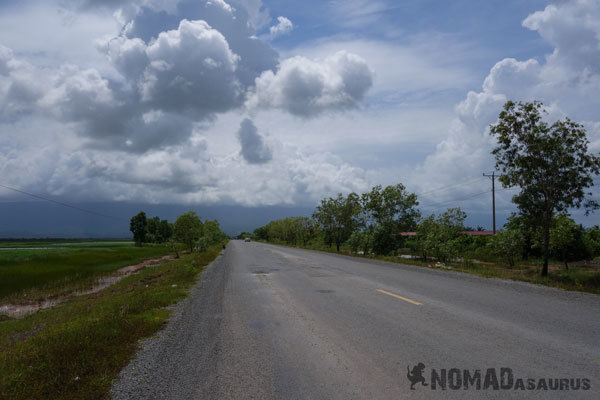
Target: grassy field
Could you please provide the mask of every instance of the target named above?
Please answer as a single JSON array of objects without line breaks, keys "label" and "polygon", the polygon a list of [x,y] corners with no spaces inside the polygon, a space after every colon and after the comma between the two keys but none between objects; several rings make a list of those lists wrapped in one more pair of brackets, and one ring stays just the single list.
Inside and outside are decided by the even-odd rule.
[{"label": "grassy field", "polygon": [[[186,296],[189,288],[195,281],[202,268],[215,258],[220,252],[220,245],[199,254],[187,254],[176,260],[163,263],[159,266],[147,268],[96,294],[78,297],[54,308],[42,311],[18,320],[10,319],[0,320],[0,399],[98,399],[107,398],[111,383],[135,352],[140,339],[153,334],[162,327],[169,315],[167,307]],[[85,268],[96,271],[106,271],[122,262],[129,263],[132,258],[159,254],[164,250],[147,248],[135,253],[126,261],[125,254],[116,249],[109,256],[93,245],[88,251],[94,254],[93,258],[103,266],[87,263]],[[84,261],[88,259],[78,246],[73,256]],[[19,264],[35,277],[37,275],[25,264]],[[134,250],[131,246],[125,246],[128,252]],[[18,275],[13,263],[13,275]],[[66,268],[67,274],[71,275],[71,270]]]},{"label": "grassy field", "polygon": [[[511,268],[504,264],[495,262],[477,262],[473,260],[466,260],[459,262],[452,262],[443,268],[488,277],[515,280],[554,287],[567,290],[578,291],[600,294],[600,269],[596,267],[571,266],[568,270],[562,267],[562,263],[556,262],[551,265],[548,277],[542,278],[539,273],[541,268],[541,260],[533,260],[526,263],[521,263]],[[335,247],[331,247],[318,243],[310,243],[306,246],[293,246],[331,253],[341,254],[356,257],[363,257],[396,263],[413,265],[431,268],[438,268],[435,261],[426,262],[418,259],[405,259],[394,256],[361,256],[352,254],[348,246],[341,246],[340,253],[336,252]]]},{"label": "grassy field", "polygon": [[149,245],[142,247],[135,247],[132,242],[122,241],[95,241],[57,242],[38,241],[34,242],[0,242],[0,304],[11,302],[30,302],[57,296],[91,287],[98,277],[112,272],[124,266],[137,263],[145,259],[158,257],[169,253],[167,246]]}]

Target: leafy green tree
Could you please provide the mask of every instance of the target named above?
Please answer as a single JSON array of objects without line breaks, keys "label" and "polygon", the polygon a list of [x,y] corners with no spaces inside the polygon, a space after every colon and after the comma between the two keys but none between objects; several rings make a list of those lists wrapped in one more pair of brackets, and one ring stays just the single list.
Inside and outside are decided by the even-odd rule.
[{"label": "leafy green tree", "polygon": [[217,220],[206,220],[203,225],[203,237],[205,237],[207,245],[212,245],[220,242],[225,239],[225,235],[222,231],[219,224]]},{"label": "leafy green tree", "polygon": [[366,255],[370,253],[373,245],[373,233],[367,230],[362,230],[360,231],[356,231],[352,233],[348,240],[348,243],[353,253],[357,253],[361,251]]},{"label": "leafy green tree", "polygon": [[141,212],[133,216],[130,220],[130,231],[132,232],[134,241],[136,246],[142,246],[145,241],[146,243],[147,222],[147,218],[145,212]]},{"label": "leafy green tree", "polygon": [[160,238],[160,243],[163,243],[168,241],[172,238],[173,232],[173,226],[169,221],[165,220],[161,220],[158,229],[158,235]]},{"label": "leafy green tree", "polygon": [[432,215],[422,220],[417,229],[417,245],[419,250],[426,260],[428,256],[432,256],[442,262],[447,262],[458,255],[458,251],[459,245],[458,240],[459,236],[464,229],[464,222],[466,218],[466,214],[459,208],[452,208],[438,216]]},{"label": "leafy green tree", "polygon": [[273,221],[262,227],[256,229],[254,234],[257,238],[277,242],[282,242],[293,245],[299,244],[305,246],[310,241],[317,237],[318,229],[314,220],[307,217],[291,217]]},{"label": "leafy green tree", "polygon": [[258,240],[263,240],[267,241],[269,240],[268,229],[266,225],[255,229],[253,236]]},{"label": "leafy green tree", "polygon": [[416,229],[416,237],[413,242],[416,249],[424,260],[427,261],[428,257],[433,255],[430,254],[431,246],[429,245],[430,237],[434,235],[437,228],[437,223],[434,215],[433,214],[429,216],[422,219],[418,225]]},{"label": "leafy green tree", "polygon": [[203,234],[203,228],[201,220],[195,212],[189,211],[179,216],[176,221],[173,229],[174,237],[177,241],[186,245],[190,252],[194,251],[194,246]]},{"label": "leafy green tree", "polygon": [[146,238],[148,242],[153,243],[161,243],[161,238],[159,230],[160,228],[160,217],[155,217],[147,219],[146,232]]},{"label": "leafy green tree", "polygon": [[512,213],[509,217],[504,227],[505,230],[518,231],[523,239],[521,256],[523,260],[528,260],[534,246],[537,234],[535,221],[525,215]]},{"label": "leafy green tree", "polygon": [[308,217],[296,217],[295,221],[297,241],[305,247],[308,243],[310,241],[316,237],[317,229],[316,222],[312,219]]},{"label": "leafy green tree", "polygon": [[373,251],[377,254],[388,254],[397,249],[401,244],[401,238],[398,232],[415,230],[417,222],[420,217],[420,213],[416,207],[418,205],[417,196],[412,193],[408,193],[403,184],[399,183],[385,187],[377,186],[373,187],[371,191],[361,196],[363,213],[362,220],[366,230],[370,232],[373,238]]},{"label": "leafy green tree", "polygon": [[525,103],[508,101],[499,116],[498,122],[490,127],[491,134],[497,139],[497,145],[492,152],[496,160],[496,166],[501,172],[500,181],[504,187],[517,186],[522,190],[512,198],[521,213],[532,220],[541,231],[543,263],[541,275],[547,277],[550,248],[550,231],[553,218],[557,213],[565,212],[570,208],[585,207],[587,211],[598,208],[598,203],[591,199],[591,193],[585,191],[593,185],[593,177],[600,172],[600,158],[596,155],[589,153],[587,134],[583,126],[566,118],[550,125],[541,118],[544,111],[543,104],[539,102]]},{"label": "leafy green tree", "polygon": [[550,234],[550,249],[552,254],[564,262],[565,268],[568,269],[568,262],[584,259],[592,256],[592,250],[590,247],[590,243],[585,240],[583,228],[567,215],[562,214],[556,217],[553,222]]},{"label": "leafy green tree", "polygon": [[338,203],[332,198],[328,198],[326,199],[322,199],[320,205],[316,209],[313,215],[313,217],[318,224],[323,234],[324,243],[330,247],[333,243],[336,230],[339,229],[337,224],[336,217]]},{"label": "leafy green tree", "polygon": [[575,239],[575,233],[577,229],[577,224],[572,219],[565,215],[559,215],[554,221],[553,225],[550,231],[550,239],[549,244],[551,252],[559,256],[563,261],[568,270],[568,265],[567,254]]},{"label": "leafy green tree", "polygon": [[505,229],[505,230],[498,232],[493,236],[491,238],[489,244],[494,255],[504,260],[510,267],[515,267],[516,259],[522,252],[522,248],[524,245],[524,240],[521,231],[517,229],[513,230],[509,229]]},{"label": "leafy green tree", "polygon": [[358,218],[361,211],[360,197],[355,193],[351,193],[345,197],[341,194],[334,198],[323,199],[313,215],[314,219],[318,222],[325,235],[325,239],[327,244],[335,243],[337,252],[339,252],[341,244],[345,242],[350,236],[358,225],[359,221]]},{"label": "leafy green tree", "polygon": [[588,246],[594,257],[600,255],[600,226],[593,226],[586,230],[584,235],[584,239]]}]

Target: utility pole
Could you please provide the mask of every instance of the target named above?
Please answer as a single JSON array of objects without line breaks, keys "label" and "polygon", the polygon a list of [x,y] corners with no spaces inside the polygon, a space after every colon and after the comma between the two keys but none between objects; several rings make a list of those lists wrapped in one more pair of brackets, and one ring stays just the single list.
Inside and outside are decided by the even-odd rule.
[{"label": "utility pole", "polygon": [[493,226],[493,233],[495,236],[496,232],[496,217],[495,196],[495,172],[494,170],[491,174],[487,174],[483,173],[483,176],[491,178],[492,184],[492,196]]}]

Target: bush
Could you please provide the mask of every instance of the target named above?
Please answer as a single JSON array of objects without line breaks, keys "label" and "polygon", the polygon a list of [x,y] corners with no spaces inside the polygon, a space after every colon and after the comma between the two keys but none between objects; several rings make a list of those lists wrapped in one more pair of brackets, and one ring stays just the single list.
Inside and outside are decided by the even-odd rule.
[{"label": "bush", "polygon": [[373,243],[373,233],[366,231],[358,231],[353,233],[350,237],[347,242],[350,247],[352,252],[355,253],[362,251],[365,255],[370,253]]},{"label": "bush", "polygon": [[523,236],[519,230],[507,230],[496,233],[496,235],[492,237],[489,243],[489,246],[495,256],[505,261],[510,267],[514,267],[516,258],[522,254],[524,242]]}]

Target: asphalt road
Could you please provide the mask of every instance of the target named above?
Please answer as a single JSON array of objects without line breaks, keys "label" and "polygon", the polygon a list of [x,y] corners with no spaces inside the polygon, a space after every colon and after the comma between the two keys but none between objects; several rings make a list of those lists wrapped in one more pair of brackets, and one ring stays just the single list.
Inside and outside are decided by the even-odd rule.
[{"label": "asphalt road", "polygon": [[[263,244],[233,241],[219,258],[208,268],[188,299],[178,305],[168,326],[156,337],[145,342],[137,356],[123,372],[111,391],[115,399],[328,399],[517,398],[600,399],[600,296],[568,292],[520,283],[474,277],[466,274],[393,264]],[[509,389],[494,390],[494,375],[499,378],[503,367],[512,369],[513,383]],[[417,382],[413,391],[406,371],[423,362],[426,387]],[[477,390],[475,380],[464,390],[465,368],[472,375],[481,370],[481,389]],[[432,368],[441,377],[445,368],[447,375],[446,390],[432,386]],[[554,379],[574,379],[563,383],[563,390],[552,390]],[[586,386],[582,378],[589,379],[589,390],[572,390],[571,383]],[[527,378],[534,379],[535,390],[528,390]],[[509,374],[505,370],[501,384],[509,384]],[[496,375],[487,372],[488,368],[495,368]],[[517,383],[523,377],[523,390]]]}]

